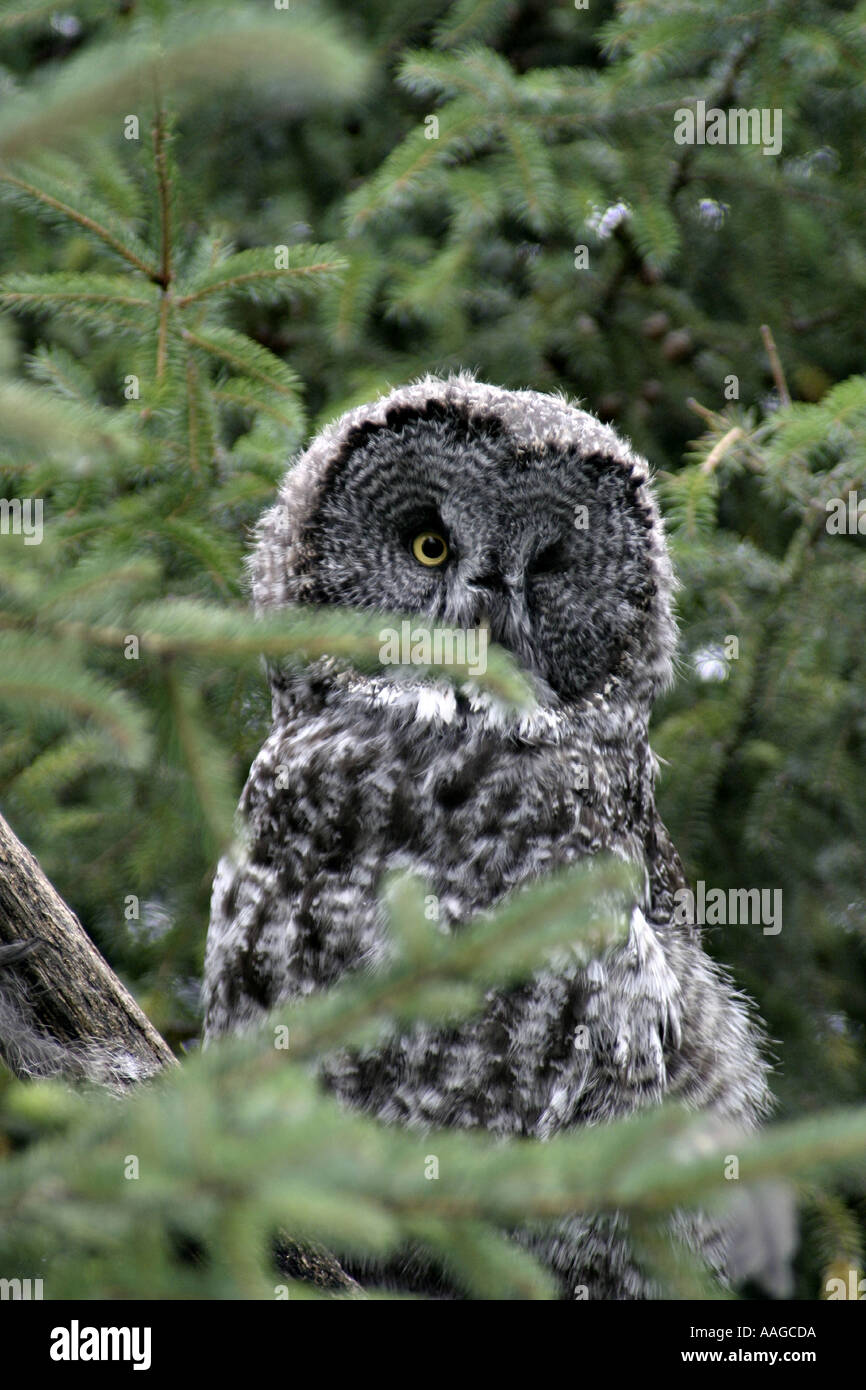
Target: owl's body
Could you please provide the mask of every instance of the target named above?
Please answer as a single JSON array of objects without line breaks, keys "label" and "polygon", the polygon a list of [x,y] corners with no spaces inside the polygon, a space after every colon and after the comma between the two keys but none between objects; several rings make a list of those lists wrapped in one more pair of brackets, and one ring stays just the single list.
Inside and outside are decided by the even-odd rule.
[{"label": "owl's body", "polygon": [[[385,873],[403,867],[423,876],[438,906],[438,929],[451,930],[557,868],[609,852],[645,870],[645,896],[633,913],[628,943],[587,966],[551,967],[520,988],[491,993],[479,1018],[451,1029],[421,1028],[365,1053],[329,1057],[322,1075],[336,1096],[391,1123],[485,1128],[498,1134],[546,1137],[562,1129],[609,1120],[671,1096],[748,1131],[767,1108],[766,1071],[747,1004],[702,950],[697,930],[673,921],[674,893],[685,885],[678,859],[655,810],[648,719],[653,696],[668,682],[675,631],[670,609],[672,576],[645,463],[594,418],[551,396],[497,390],[464,377],[425,380],[344,417],[319,437],[288,476],[280,501],[263,519],[251,574],[259,611],[300,602],[422,614],[428,623],[471,629],[483,622],[532,676],[538,698],[529,712],[507,712],[491,696],[461,694],[442,683],[391,671],[366,677],[326,660],[302,672],[271,671],[274,728],[253,764],[240,806],[246,835],[216,873],[205,973],[207,1035],[250,1026],[285,999],[329,987],[348,970],[375,969],[389,948],[379,892]],[[531,1242],[559,1276],[564,1296],[639,1298],[647,1292],[617,1217],[570,1221]],[[716,1266],[723,1260],[722,1238],[707,1234],[703,1248]],[[424,1270],[413,1280],[405,1261],[406,1287],[424,1287]]]}]

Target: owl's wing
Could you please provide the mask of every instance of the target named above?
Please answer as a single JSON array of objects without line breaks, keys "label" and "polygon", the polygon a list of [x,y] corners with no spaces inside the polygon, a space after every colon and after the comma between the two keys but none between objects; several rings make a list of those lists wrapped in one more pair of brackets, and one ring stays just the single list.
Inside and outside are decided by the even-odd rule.
[{"label": "owl's wing", "polygon": [[647,915],[653,922],[669,922],[673,920],[677,892],[688,888],[688,880],[676,849],[666,828],[658,814],[654,813],[645,842],[645,859],[647,875]]},{"label": "owl's wing", "polygon": [[285,1000],[328,987],[347,971],[374,963],[383,957],[388,936],[375,889],[381,874],[382,821],[390,814],[385,788],[370,773],[370,749],[360,739],[339,744],[312,720],[275,729],[254,762],[239,807],[244,834],[219,863],[213,887],[204,976],[205,1038],[249,1027]]}]

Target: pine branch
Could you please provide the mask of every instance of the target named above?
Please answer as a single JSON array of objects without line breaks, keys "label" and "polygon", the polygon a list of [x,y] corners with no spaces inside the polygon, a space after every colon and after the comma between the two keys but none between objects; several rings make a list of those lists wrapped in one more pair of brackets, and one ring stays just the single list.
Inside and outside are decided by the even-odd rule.
[{"label": "pine branch", "polygon": [[110,326],[113,331],[140,332],[139,320],[132,321],[129,311],[146,310],[153,312],[157,306],[157,299],[148,293],[149,287],[122,276],[57,272],[39,275],[19,273],[5,277],[0,284],[0,306],[10,309],[20,308],[47,313],[68,312],[84,322],[100,327]]},{"label": "pine branch", "polygon": [[516,175],[517,211],[533,229],[540,232],[546,229],[556,204],[557,188],[547,151],[540,137],[528,123],[510,119],[503,122],[502,132],[511,156],[511,165]]},{"label": "pine branch", "polygon": [[129,455],[134,446],[122,415],[95,404],[60,397],[55,394],[20,381],[0,382],[0,429],[7,448],[11,445],[23,452],[26,467],[33,467],[34,453],[38,452],[62,459],[74,456],[83,447],[89,450],[92,458],[114,459]]},{"label": "pine branch", "polygon": [[452,97],[459,93],[476,101],[478,113],[491,109],[500,114],[519,94],[519,84],[514,72],[502,56],[480,44],[471,44],[458,54],[445,54],[422,50],[407,53],[400,66],[397,80],[409,91],[425,97],[443,96]]},{"label": "pine branch", "polygon": [[326,18],[263,11],[252,15],[247,5],[220,5],[217,24],[211,4],[190,3],[181,10],[143,16],[130,34],[121,23],[115,27],[121,36],[93,43],[44,77],[33,79],[26,90],[6,99],[0,122],[0,159],[16,158],[32,150],[57,145],[110,119],[121,120],[129,110],[130,98],[149,105],[156,82],[164,100],[175,111],[231,82],[275,79],[306,108],[345,103],[365,87],[369,62],[357,43],[343,40]]},{"label": "pine branch", "polygon": [[39,382],[49,386],[63,399],[77,402],[82,405],[98,409],[99,403],[92,376],[85,365],[64,349],[40,344],[25,361],[25,366],[31,376]]},{"label": "pine branch", "polygon": [[170,667],[164,675],[168,691],[175,732],[212,847],[219,851],[230,837],[235,805],[235,787],[224,748],[209,734],[207,722],[196,692],[189,686],[181,683],[174,668]]},{"label": "pine branch", "polygon": [[277,268],[274,263],[275,252],[268,249],[250,249],[230,256],[198,278],[193,289],[177,298],[176,303],[181,308],[206,299],[211,296],[253,289],[265,300],[279,302],[293,292],[304,290],[306,281],[315,281],[309,288],[316,289],[321,284],[327,284],[346,268],[347,260],[329,247],[297,244],[289,247],[289,267]]},{"label": "pine branch", "polygon": [[290,401],[283,396],[277,403],[272,399],[270,383],[266,386],[260,382],[254,382],[242,377],[235,377],[211,388],[211,395],[215,401],[231,407],[266,416],[294,436],[298,434],[303,427],[305,419],[303,409],[299,401]]},{"label": "pine branch", "polygon": [[240,595],[241,547],[222,534],[214,532],[196,520],[191,520],[175,514],[157,521],[155,529],[170,540],[179,553],[184,553],[194,557],[202,572],[208,575],[217,589],[228,599],[237,599]]},{"label": "pine branch", "polygon": [[309,1059],[338,1044],[353,1045],[377,1035],[384,1021],[397,1019],[403,1025],[429,1019],[450,1025],[477,1012],[486,992],[494,987],[505,988],[525,978],[535,964],[566,948],[572,960],[588,962],[624,939],[631,905],[639,893],[636,875],[622,863],[601,859],[574,871],[555,874],[497,911],[493,919],[472,921],[452,937],[435,933],[425,919],[423,887],[418,881],[398,879],[390,885],[391,928],[396,940],[396,956],[389,968],[371,977],[349,979],[326,994],[305,999],[285,1011],[295,1060]]},{"label": "pine branch", "polygon": [[225,327],[213,327],[204,332],[195,333],[185,328],[181,330],[181,338],[191,346],[211,355],[243,376],[249,377],[286,396],[295,397],[300,384],[299,379],[293,371],[275,355],[243,335]]},{"label": "pine branch", "polygon": [[412,131],[385,160],[373,177],[346,200],[346,220],[350,229],[358,229],[375,215],[409,196],[414,196],[422,185],[423,177],[441,163],[468,150],[474,142],[479,144],[491,138],[491,131],[496,129],[495,118],[482,118],[476,105],[467,100],[457,99],[442,111],[440,118],[440,135],[438,140],[427,139],[423,128]]},{"label": "pine branch", "polygon": [[[382,626],[399,627],[400,615],[369,615],[348,609],[301,607],[288,611],[264,615],[251,622],[247,612],[222,609],[192,600],[178,600],[144,606],[136,615],[143,648],[165,655],[201,655],[227,663],[248,663],[252,657],[286,658],[307,664],[325,658],[346,662],[365,672],[382,673]],[[517,664],[503,650],[492,645],[487,654],[487,670],[481,674],[469,670],[470,662],[443,662],[435,667],[435,675],[491,691],[509,705],[520,707],[532,702],[530,686]],[[105,629],[98,639],[115,644],[117,632]],[[407,678],[415,678],[427,668],[412,668]],[[412,625],[419,627],[417,616]]]},{"label": "pine branch", "polygon": [[[104,730],[124,760],[133,765],[141,765],[147,756],[148,740],[142,713],[124,692],[81,666],[73,649],[63,649],[23,633],[7,632],[0,635],[0,704],[28,710],[43,706],[49,708],[66,720],[90,720]],[[55,627],[72,635],[79,630],[88,630],[82,625],[57,623]],[[117,633],[119,639],[112,644],[117,652],[121,652],[125,633]]]},{"label": "pine branch", "polygon": [[168,288],[172,280],[172,233],[170,209],[171,195],[171,181],[168,163],[167,142],[168,138],[166,112],[160,108],[157,112],[152,130],[152,141],[157,193],[160,244],[159,267],[156,279],[164,291]]},{"label": "pine branch", "polygon": [[0,182],[27,194],[32,199],[84,228],[102,241],[112,250],[151,280],[157,281],[157,270],[132,248],[124,243],[109,227],[102,224],[92,217],[51,195],[46,191],[0,168]]},{"label": "pine branch", "polygon": [[436,27],[435,40],[440,47],[453,48],[465,43],[467,39],[489,39],[503,27],[512,8],[512,0],[457,0]]}]

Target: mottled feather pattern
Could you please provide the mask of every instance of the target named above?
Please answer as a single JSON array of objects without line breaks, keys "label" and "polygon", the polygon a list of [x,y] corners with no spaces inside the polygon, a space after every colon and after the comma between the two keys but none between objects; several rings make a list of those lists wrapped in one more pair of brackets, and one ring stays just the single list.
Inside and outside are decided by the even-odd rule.
[{"label": "mottled feather pattern", "polygon": [[[487,627],[531,675],[537,702],[528,712],[505,710],[493,697],[389,670],[367,677],[326,659],[303,671],[272,666],[273,728],[250,771],[239,809],[242,833],[216,873],[205,970],[206,1036],[253,1026],[280,1002],[326,988],[351,970],[376,969],[390,949],[379,895],[384,876],[396,867],[420,873],[439,902],[439,930],[454,930],[558,868],[610,853],[642,869],[647,886],[622,947],[586,964],[554,962],[521,987],[491,992],[479,1017],[450,1028],[419,1028],[362,1052],[343,1052],[324,1061],[322,1081],[345,1103],[402,1126],[481,1127],[499,1135],[549,1136],[579,1125],[602,1123],[671,1097],[747,1133],[768,1109],[767,1068],[752,1008],[704,951],[696,928],[672,921],[675,894],[686,880],[656,808],[648,722],[653,699],[670,682],[676,634],[671,602],[675,585],[647,465],[613,431],[560,397],[500,390],[463,375],[423,380],[354,410],[323,430],[289,472],[277,503],[261,520],[249,571],[257,612],[304,602],[419,615],[429,624]],[[653,1293],[630,1252],[624,1218],[615,1214],[565,1222],[546,1232],[518,1233],[557,1273],[564,1297],[643,1298]],[[446,1296],[454,1293],[443,1275],[409,1253],[387,1269],[352,1269],[353,1275]],[[427,526],[447,537],[450,556],[440,572],[414,563],[407,539]],[[679,1223],[715,1269],[724,1263],[721,1228],[684,1217]]]}]

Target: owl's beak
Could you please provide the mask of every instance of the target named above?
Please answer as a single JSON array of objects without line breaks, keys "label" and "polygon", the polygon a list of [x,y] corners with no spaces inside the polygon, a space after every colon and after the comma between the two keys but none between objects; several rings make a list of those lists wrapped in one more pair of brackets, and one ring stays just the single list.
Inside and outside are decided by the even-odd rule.
[{"label": "owl's beak", "polygon": [[493,570],[486,570],[466,576],[465,586],[471,593],[505,594],[510,586],[504,576]]},{"label": "owl's beak", "polygon": [[464,618],[470,626],[487,627],[491,640],[504,644],[518,657],[527,658],[528,617],[525,605],[525,584],[523,572],[504,572],[494,564],[482,560],[462,575],[460,588],[464,597],[462,607]]},{"label": "owl's beak", "polygon": [[524,574],[522,570],[504,573],[493,563],[480,562],[463,575],[463,583],[470,592],[509,597],[522,591],[524,584]]}]

